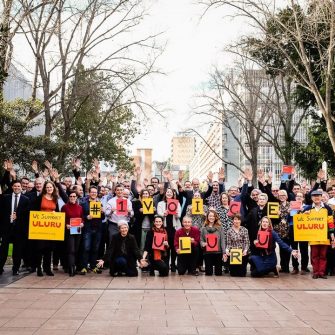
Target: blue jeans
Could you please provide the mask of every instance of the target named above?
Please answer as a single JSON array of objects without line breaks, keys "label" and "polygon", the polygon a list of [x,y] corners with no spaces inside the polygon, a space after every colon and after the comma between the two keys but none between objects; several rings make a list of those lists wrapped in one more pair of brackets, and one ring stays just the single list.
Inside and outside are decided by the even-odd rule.
[{"label": "blue jeans", "polygon": [[100,242],[102,235],[102,230],[101,225],[95,226],[97,227],[92,227],[92,225],[86,223],[83,230],[83,245],[82,266],[83,268],[87,268],[89,263],[92,268],[96,266],[96,264],[99,248]]}]

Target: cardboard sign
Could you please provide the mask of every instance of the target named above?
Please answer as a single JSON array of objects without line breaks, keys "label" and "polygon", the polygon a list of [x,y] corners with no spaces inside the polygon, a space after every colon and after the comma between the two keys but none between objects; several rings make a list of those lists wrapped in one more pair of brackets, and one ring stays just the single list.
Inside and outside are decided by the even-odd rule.
[{"label": "cardboard sign", "polygon": [[270,232],[266,231],[260,231],[262,230],[258,231],[257,240],[259,241],[256,245],[257,248],[261,248],[268,249],[269,245]]},{"label": "cardboard sign", "polygon": [[206,251],[209,252],[218,252],[219,250],[218,236],[215,234],[206,234],[206,243],[207,243],[206,247]]},{"label": "cardboard sign", "polygon": [[167,199],[167,208],[168,214],[175,215],[177,214],[177,212],[179,201],[176,199]]},{"label": "cardboard sign", "polygon": [[285,182],[289,180],[290,180],[290,175],[287,173],[282,173],[281,176],[281,182]]},{"label": "cardboard sign", "polygon": [[284,165],[283,164],[282,170],[282,174],[288,174],[290,175],[294,173],[294,166]]},{"label": "cardboard sign", "polygon": [[81,233],[81,227],[75,226],[74,227],[70,227],[70,235],[80,235]]},{"label": "cardboard sign", "polygon": [[159,250],[165,250],[165,247],[164,242],[166,239],[166,234],[162,233],[154,232],[153,240],[152,245],[152,249]]},{"label": "cardboard sign", "polygon": [[192,213],[193,215],[200,214],[204,214],[203,201],[203,199],[199,198],[195,198],[193,199],[192,200]]},{"label": "cardboard sign", "polygon": [[290,201],[290,210],[300,210],[302,206],[302,202],[300,201]]},{"label": "cardboard sign", "polygon": [[128,213],[127,203],[127,199],[117,199],[116,202],[116,215],[122,216],[126,216]]},{"label": "cardboard sign", "polygon": [[143,199],[142,200],[142,204],[143,214],[145,215],[150,214],[154,214],[154,205],[153,198],[145,198]]},{"label": "cardboard sign", "polygon": [[70,221],[70,226],[73,227],[77,227],[81,225],[82,221],[82,219],[80,218],[71,218]]},{"label": "cardboard sign", "polygon": [[29,232],[28,239],[33,240],[53,240],[64,241],[65,223],[65,213],[59,212],[30,211],[29,222]]},{"label": "cardboard sign", "polygon": [[90,210],[90,216],[93,218],[101,218],[101,202],[97,201],[91,201],[89,202]]},{"label": "cardboard sign", "polygon": [[179,237],[179,254],[190,254],[191,252],[191,238],[189,237]]},{"label": "cardboard sign", "polygon": [[242,249],[231,249],[230,252],[230,264],[233,265],[241,265],[242,263]]},{"label": "cardboard sign", "polygon": [[327,241],[328,224],[327,223],[327,211],[318,212],[314,212],[314,211],[309,214],[304,213],[302,214],[297,214],[293,217],[294,239],[296,241]]},{"label": "cardboard sign", "polygon": [[229,210],[227,215],[229,216],[233,216],[235,214],[240,213],[241,203],[241,202],[232,201],[229,206]]},{"label": "cardboard sign", "polygon": [[268,202],[267,205],[267,216],[270,218],[279,218],[279,203],[273,202]]}]

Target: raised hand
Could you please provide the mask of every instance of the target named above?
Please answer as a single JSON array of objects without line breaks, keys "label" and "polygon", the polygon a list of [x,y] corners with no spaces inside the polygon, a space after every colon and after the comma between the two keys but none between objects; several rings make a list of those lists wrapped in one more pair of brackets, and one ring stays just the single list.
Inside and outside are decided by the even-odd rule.
[{"label": "raised hand", "polygon": [[136,178],[137,177],[141,176],[142,172],[141,167],[140,166],[136,166],[134,170],[134,174]]},{"label": "raised hand", "polygon": [[49,171],[47,168],[43,170],[42,175],[45,180],[49,175]]},{"label": "raised hand", "polygon": [[10,172],[13,168],[13,160],[9,160],[11,159],[7,160],[7,166],[6,170]]},{"label": "raised hand", "polygon": [[88,171],[86,177],[86,179],[91,181],[93,178],[93,176],[91,171]]},{"label": "raised hand", "polygon": [[245,167],[244,173],[242,175],[246,181],[251,181],[252,179],[252,172],[251,168],[247,167],[246,169]]},{"label": "raised hand", "polygon": [[325,178],[325,171],[321,169],[320,169],[317,174],[317,178],[321,180],[324,180]]},{"label": "raised hand", "polygon": [[223,180],[225,177],[225,172],[223,167],[222,166],[219,170],[218,175],[219,180]]},{"label": "raised hand", "polygon": [[81,167],[81,162],[79,158],[73,158],[72,161],[72,166],[74,170],[79,171]]},{"label": "raised hand", "polygon": [[57,169],[53,168],[50,173],[51,177],[53,178],[55,182],[59,182],[60,178],[60,174],[59,174]]},{"label": "raised hand", "polygon": [[36,160],[34,160],[31,165],[32,168],[35,173],[38,173],[38,165]]},{"label": "raised hand", "polygon": [[52,165],[47,159],[44,163],[44,164],[50,172],[52,169]]},{"label": "raised hand", "polygon": [[184,178],[184,171],[182,170],[181,169],[178,173],[178,180],[181,182]]},{"label": "raised hand", "polygon": [[208,181],[211,182],[212,182],[213,178],[213,172],[211,171],[209,171],[207,175]]}]

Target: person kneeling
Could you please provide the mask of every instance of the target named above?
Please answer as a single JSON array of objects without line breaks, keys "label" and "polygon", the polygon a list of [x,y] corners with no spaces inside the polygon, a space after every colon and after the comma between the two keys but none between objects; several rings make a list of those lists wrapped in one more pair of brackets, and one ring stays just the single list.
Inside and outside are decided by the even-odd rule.
[{"label": "person kneeling", "polygon": [[130,277],[134,277],[138,276],[138,272],[136,266],[136,260],[140,261],[140,267],[148,265],[142,259],[142,255],[136,241],[135,237],[129,233],[129,227],[127,221],[119,221],[118,225],[119,229],[119,233],[113,236],[110,243],[103,260],[98,260],[98,267],[102,267],[105,261],[109,265],[110,269],[110,275],[113,276],[124,274]]},{"label": "person kneeling", "polygon": [[[227,232],[227,237],[226,254],[224,254],[224,260],[226,261],[229,255],[230,260],[229,264],[229,271],[231,276],[238,277],[245,277],[248,260],[248,255],[250,244],[250,242],[247,228],[241,226],[241,215],[237,213],[233,215],[233,224],[231,228]],[[234,251],[232,250],[237,249]]]},{"label": "person kneeling", "polygon": [[[192,225],[192,219],[188,216],[184,216],[182,224],[184,226],[175,232],[174,245],[177,255],[177,269],[179,275],[185,275],[186,271],[190,274],[197,276],[198,272],[196,269],[199,252],[200,236],[200,232],[198,228]],[[183,245],[183,241],[189,242],[188,245]]]},{"label": "person kneeling", "polygon": [[147,232],[145,242],[142,262],[146,262],[147,255],[150,265],[150,276],[155,276],[155,270],[159,270],[159,275],[162,277],[168,276],[169,270],[167,254],[166,250],[169,249],[167,232],[163,226],[164,219],[162,216],[156,215],[154,220],[154,224],[153,229]]},{"label": "person kneeling", "polygon": [[272,224],[270,218],[265,216],[261,219],[259,231],[257,240],[253,240],[256,247],[256,252],[249,259],[252,266],[251,276],[255,277],[259,277],[267,274],[273,272],[276,278],[278,277],[277,264],[277,258],[275,250],[277,241],[280,248],[292,254],[293,257],[298,257],[298,251],[291,248],[285,243],[281,240],[277,233],[273,229]]}]

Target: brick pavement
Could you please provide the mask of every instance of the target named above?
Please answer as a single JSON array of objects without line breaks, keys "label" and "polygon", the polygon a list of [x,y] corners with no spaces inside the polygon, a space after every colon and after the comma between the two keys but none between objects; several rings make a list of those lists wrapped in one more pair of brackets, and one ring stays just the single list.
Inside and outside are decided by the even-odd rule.
[{"label": "brick pavement", "polygon": [[106,270],[102,275],[91,274],[70,278],[60,271],[53,277],[37,277],[34,273],[0,289],[0,334],[41,334],[45,335],[100,334],[228,334],[335,334],[334,302],[335,294],[335,277],[331,277],[327,280],[314,280],[309,276],[301,276],[283,275],[278,278],[253,278],[209,277],[201,276],[197,277],[172,275],[166,278],[144,276],[136,278],[111,278]]}]

